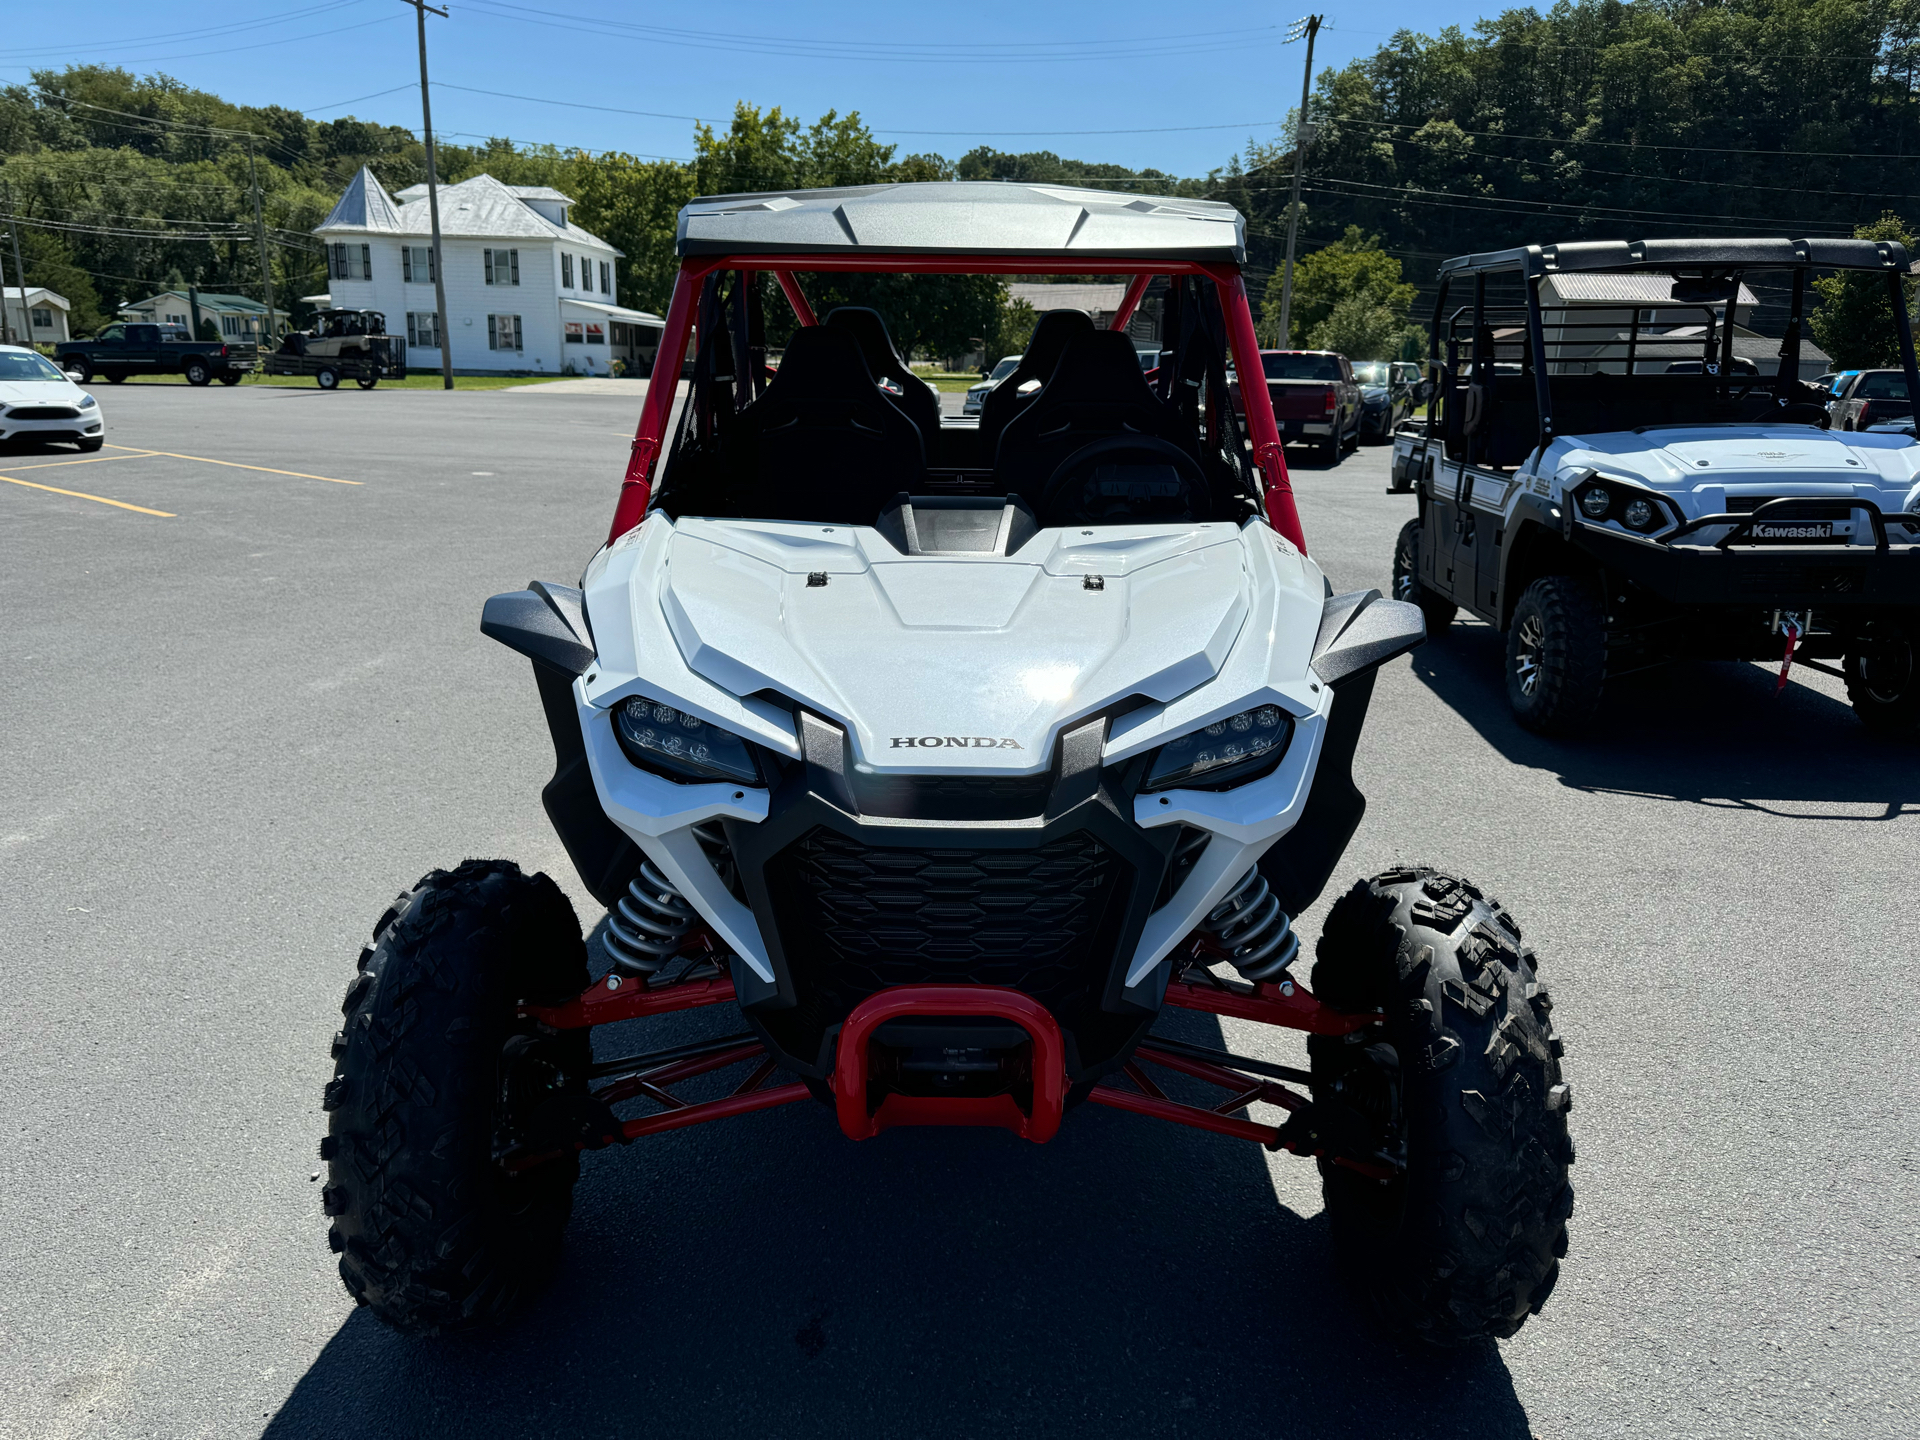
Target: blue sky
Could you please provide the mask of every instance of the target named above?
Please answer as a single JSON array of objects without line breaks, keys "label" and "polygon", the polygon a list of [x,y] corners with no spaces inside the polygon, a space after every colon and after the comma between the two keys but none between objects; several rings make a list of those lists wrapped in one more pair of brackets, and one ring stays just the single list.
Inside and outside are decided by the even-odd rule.
[{"label": "blue sky", "polygon": [[[980,143],[1199,176],[1274,126],[1299,99],[1303,46],[1279,43],[1296,11],[1225,0],[1213,5],[1066,0],[1055,3],[784,3],[600,4],[563,0],[449,0],[450,18],[428,17],[436,131],[462,141],[488,136],[680,158],[690,154],[693,117],[725,121],[737,99],[777,105],[809,121],[828,109],[857,110],[886,143],[955,157]],[[90,0],[84,7],[10,6],[0,76],[17,83],[32,69],[85,61],[162,72],[240,103],[290,105],[325,119],[344,114],[417,128],[420,120],[413,11],[399,0],[268,0],[242,7]],[[1327,10],[1315,69],[1366,54],[1402,26],[1430,31],[1499,9],[1441,1],[1383,0]]]}]

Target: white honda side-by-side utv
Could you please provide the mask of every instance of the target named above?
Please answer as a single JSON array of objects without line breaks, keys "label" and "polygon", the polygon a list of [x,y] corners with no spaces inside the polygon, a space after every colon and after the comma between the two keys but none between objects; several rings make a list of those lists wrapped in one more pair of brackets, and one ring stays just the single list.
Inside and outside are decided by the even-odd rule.
[{"label": "white honda side-by-side utv", "polygon": [[[650,387],[611,532],[576,587],[541,583],[488,601],[481,629],[531,660],[558,758],[544,804],[583,882],[607,911],[597,978],[571,905],[551,880],[495,859],[430,873],[382,914],[347,992],[326,1105],[329,1233],[348,1291],[399,1328],[429,1332],[489,1321],[546,1278],[561,1247],[581,1151],[794,1102],[823,1102],[852,1140],[902,1125],[995,1126],[1042,1143],[1091,1103],[1317,1158],[1336,1249],[1384,1315],[1441,1345],[1512,1333],[1547,1300],[1568,1242],[1569,1092],[1535,957],[1502,907],[1468,882],[1413,865],[1358,882],[1333,906],[1306,977],[1291,919],[1323,892],[1364,810],[1349,767],[1379,667],[1423,641],[1421,610],[1370,591],[1336,595],[1306,550],[1264,384],[1247,390],[1246,432],[1227,396],[1232,375],[1262,373],[1242,278],[1243,218],[1226,205],[1033,185],[906,184],[698,199],[679,216],[679,271],[656,375],[673,376],[691,345],[694,380],[676,423],[672,382]],[[807,291],[863,294],[853,276],[1114,274],[1126,291],[1108,329],[1076,310],[1044,313],[1019,364],[972,417],[944,417],[875,310],[844,304],[818,315]],[[1170,1005],[1307,1032],[1307,1070],[1200,1046],[1154,1029]],[[595,1055],[591,1028],[712,1004],[738,1016],[728,1035],[639,1054]],[[1145,296],[1159,312],[1161,363],[1145,376],[1129,328]]]}]

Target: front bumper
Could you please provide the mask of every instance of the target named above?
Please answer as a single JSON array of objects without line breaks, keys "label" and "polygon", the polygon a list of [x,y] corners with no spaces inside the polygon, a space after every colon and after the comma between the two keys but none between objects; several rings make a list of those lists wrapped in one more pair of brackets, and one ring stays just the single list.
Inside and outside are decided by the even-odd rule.
[{"label": "front bumper", "polygon": [[72,441],[101,436],[103,432],[103,421],[98,407],[85,408],[63,407],[32,407],[32,409],[66,411],[71,413],[49,416],[29,416],[22,418],[0,412],[0,442],[19,440]]},{"label": "front bumper", "polygon": [[[1709,544],[1648,539],[1575,520],[1570,527],[1569,541],[1609,571],[1661,600],[1677,606],[1758,605],[1788,609],[1917,606],[1917,590],[1921,585],[1921,548],[1895,517],[1888,517],[1884,542],[1875,544]],[[1750,516],[1729,516],[1727,520],[1746,521]]]}]

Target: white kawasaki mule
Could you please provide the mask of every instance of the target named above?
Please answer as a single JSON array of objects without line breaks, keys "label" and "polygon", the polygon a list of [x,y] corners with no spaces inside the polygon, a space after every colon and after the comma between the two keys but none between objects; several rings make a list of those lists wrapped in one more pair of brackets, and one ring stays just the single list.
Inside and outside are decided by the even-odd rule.
[{"label": "white kawasaki mule", "polygon": [[[1044,1142],[1084,1103],[1116,1108],[1318,1158],[1336,1247],[1386,1317],[1441,1345],[1510,1334],[1548,1298],[1567,1244],[1570,1097],[1534,956],[1501,906],[1464,881],[1412,867],[1358,882],[1331,910],[1307,989],[1290,919],[1322,892],[1364,809],[1349,767],[1378,668],[1423,640],[1421,611],[1370,591],[1336,596],[1305,550],[1264,385],[1249,390],[1246,439],[1227,400],[1228,363],[1259,374],[1238,213],[1215,203],[1020,186],[941,183],[717,198],[681,212],[681,266],[656,373],[671,378],[697,335],[692,390],[671,433],[675,386],[650,387],[614,526],[577,589],[543,583],[487,602],[482,630],[531,659],[558,757],[545,806],[586,887],[607,910],[598,975],[559,887],[498,860],[430,874],[383,914],[348,992],[327,1105],[330,1236],[349,1292],[403,1330],[436,1331],[493,1319],[549,1274],[562,1242],[581,1150],[813,1098],[856,1140],[897,1125],[996,1126]],[[874,310],[844,304],[817,318],[805,290],[914,296],[916,274],[1108,273],[1131,278],[1110,330],[1071,310],[1042,315],[1021,364],[971,418],[943,417]],[[1157,1034],[1153,1022],[1170,1005],[1306,1031],[1311,1068],[1302,1071]],[[713,1040],[596,1059],[589,1028],[712,1004],[738,1021]],[[1157,311],[1162,363],[1145,379],[1130,327],[1145,296]],[[775,330],[762,305],[783,295],[794,313]]]}]

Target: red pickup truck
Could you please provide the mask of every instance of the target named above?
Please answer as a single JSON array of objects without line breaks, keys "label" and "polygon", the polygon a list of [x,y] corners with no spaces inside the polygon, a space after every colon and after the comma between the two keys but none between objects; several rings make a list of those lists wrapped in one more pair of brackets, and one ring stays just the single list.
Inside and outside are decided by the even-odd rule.
[{"label": "red pickup truck", "polygon": [[[1283,442],[1313,441],[1321,461],[1337,463],[1343,450],[1360,442],[1361,394],[1347,358],[1329,351],[1263,350],[1261,360],[1275,418]],[[1237,413],[1245,414],[1237,379],[1228,385]]]}]

